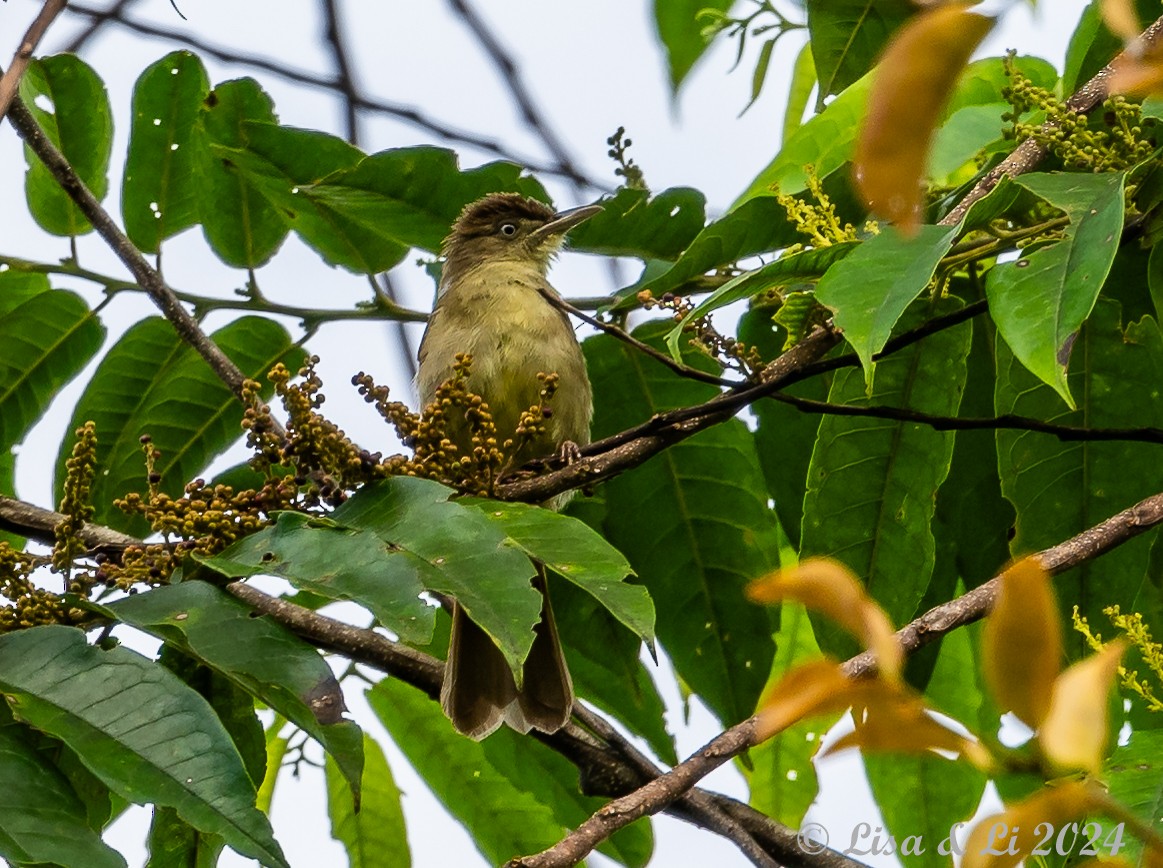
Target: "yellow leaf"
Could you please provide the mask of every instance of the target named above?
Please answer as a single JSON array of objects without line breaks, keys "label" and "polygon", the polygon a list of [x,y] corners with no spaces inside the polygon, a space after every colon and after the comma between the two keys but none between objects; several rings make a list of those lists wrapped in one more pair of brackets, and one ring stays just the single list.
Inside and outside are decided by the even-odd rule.
[{"label": "yellow leaf", "polygon": [[1097,653],[1069,667],[1054,682],[1050,707],[1038,733],[1038,739],[1045,756],[1063,769],[1088,771],[1097,774],[1102,767],[1109,728],[1108,700],[1126,645],[1125,641],[1116,639]]},{"label": "yellow leaf", "polygon": [[880,61],[869,98],[866,116],[856,145],[854,171],[858,191],[877,215],[898,225],[906,233],[919,223],[921,207],[921,185],[933,134],[946,101],[975,48],[994,25],[994,19],[967,11],[972,4],[954,3],[926,10],[912,19],[891,42]]},{"label": "yellow leaf", "polygon": [[1137,37],[1141,30],[1137,13],[1131,0],[1102,0],[1100,7],[1102,18],[1108,29],[1127,44]]},{"label": "yellow leaf", "polygon": [[888,618],[851,571],[839,562],[824,558],[814,558],[803,561],[793,568],[777,571],[753,582],[747,588],[747,597],[756,602],[771,603],[790,598],[832,619],[854,635],[875,655],[881,676],[891,681],[899,680],[903,654]]},{"label": "yellow leaf", "polygon": [[1059,673],[1062,654],[1061,628],[1049,575],[1034,559],[1028,558],[1013,565],[1002,575],[997,601],[984,626],[983,641],[985,678],[1000,708],[1012,711],[1034,730],[1041,725],[1049,709],[1055,679]]},{"label": "yellow leaf", "polygon": [[1093,782],[1075,780],[1043,790],[999,814],[983,818],[973,829],[966,843],[961,868],[1003,868],[1017,864],[1042,840],[1047,829],[1058,830],[1070,821],[1083,817],[1092,809],[1107,804],[1101,792]]},{"label": "yellow leaf", "polygon": [[1144,95],[1159,91],[1163,86],[1163,52],[1153,51],[1142,56],[1134,57],[1121,56],[1112,63],[1113,69],[1107,84],[1112,94]]},{"label": "yellow leaf", "polygon": [[844,710],[855,704],[864,704],[871,696],[886,689],[886,683],[873,678],[856,680],[846,676],[836,660],[826,657],[799,665],[788,671],[760,703],[757,728],[757,741],[763,741],[804,718],[825,713]]}]

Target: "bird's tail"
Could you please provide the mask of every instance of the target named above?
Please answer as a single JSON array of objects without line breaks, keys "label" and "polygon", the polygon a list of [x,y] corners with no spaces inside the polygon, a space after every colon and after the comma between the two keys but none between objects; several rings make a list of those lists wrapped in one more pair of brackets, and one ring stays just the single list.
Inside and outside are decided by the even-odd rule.
[{"label": "bird's tail", "polygon": [[522,733],[533,729],[549,733],[560,730],[570,718],[574,697],[571,679],[563,655],[545,583],[543,567],[533,582],[543,596],[542,615],[535,629],[535,639],[523,667],[523,687],[518,691],[508,663],[489,635],[471,620],[458,604],[454,604],[452,629],[441,697],[443,710],[459,732],[477,740],[483,739],[504,722]]}]

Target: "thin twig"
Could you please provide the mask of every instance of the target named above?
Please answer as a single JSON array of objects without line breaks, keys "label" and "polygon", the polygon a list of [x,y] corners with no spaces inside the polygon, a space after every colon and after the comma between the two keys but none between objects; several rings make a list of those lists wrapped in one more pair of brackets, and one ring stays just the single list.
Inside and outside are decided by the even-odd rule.
[{"label": "thin twig", "polygon": [[358,113],[359,89],[357,88],[343,37],[337,0],[322,0],[326,29],[325,34],[335,69],[335,87],[343,96],[345,108],[346,139],[349,143],[359,146]]},{"label": "thin twig", "polygon": [[0,79],[0,121],[4,117],[17,93],[20,81],[30,63],[37,46],[50,25],[67,5],[67,0],[46,0],[39,12],[30,25],[16,50],[11,64]]},{"label": "thin twig", "polygon": [[541,113],[522,79],[517,65],[467,0],[449,0],[450,6],[463,20],[476,37],[501,74],[520,110],[523,119],[543,142],[556,162],[561,174],[571,179],[578,188],[595,186],[577,167],[564,144]]},{"label": "thin twig", "polygon": [[109,23],[120,18],[124,12],[135,0],[116,0],[108,9],[94,13],[90,22],[62,51],[69,53],[79,53],[86,43],[91,39]]},{"label": "thin twig", "polygon": [[876,418],[922,424],[939,431],[1012,429],[1055,435],[1059,440],[1068,442],[1085,441],[1124,441],[1163,444],[1163,429],[1152,427],[1130,428],[1091,428],[1056,424],[1029,417],[1008,414],[992,417],[954,417],[935,415],[904,408],[882,405],[844,405],[804,398],[780,392],[774,392],[769,397],[808,413],[827,415]]},{"label": "thin twig", "polygon": [[[334,91],[338,89],[334,80],[284,65],[269,59],[236,51],[207,42],[193,35],[134,20],[118,14],[109,16],[109,22],[136,33],[170,41],[186,46],[222,62],[264,71],[283,79],[311,87]],[[571,180],[576,180],[557,166],[526,158],[512,151],[499,141],[434,120],[416,108],[392,103],[376,98],[360,95],[357,101],[360,110],[389,116],[427,131],[444,140],[468,145],[521,165],[536,173],[565,176]],[[103,17],[107,11],[71,2],[66,11],[90,18]],[[592,189],[612,193],[611,187],[586,180],[586,185]]]}]

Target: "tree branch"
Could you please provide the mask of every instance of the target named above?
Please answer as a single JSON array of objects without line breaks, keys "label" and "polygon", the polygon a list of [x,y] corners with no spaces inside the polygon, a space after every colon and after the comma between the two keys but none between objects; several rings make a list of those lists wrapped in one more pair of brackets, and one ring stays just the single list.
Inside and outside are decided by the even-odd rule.
[{"label": "tree branch", "polygon": [[[663,809],[713,770],[759,742],[756,716],[726,730],[686,760],[633,793],[610,802],[554,846],[538,854],[513,860],[506,868],[557,868],[576,864],[610,835],[634,820]],[[1094,558],[1163,522],[1163,497],[1163,493],[1151,497],[1062,543],[1034,555],[1053,576]],[[897,632],[896,636],[907,655],[958,626],[978,620],[987,614],[996,597],[1000,575],[965,595],[931,610]],[[864,676],[874,670],[875,660],[866,652],[847,661],[843,668],[850,677]]]},{"label": "tree branch", "polygon": [[31,61],[34,51],[50,25],[67,5],[67,0],[47,0],[28,28],[15,53],[10,66],[0,79],[0,121],[4,117],[17,93],[20,81]]}]

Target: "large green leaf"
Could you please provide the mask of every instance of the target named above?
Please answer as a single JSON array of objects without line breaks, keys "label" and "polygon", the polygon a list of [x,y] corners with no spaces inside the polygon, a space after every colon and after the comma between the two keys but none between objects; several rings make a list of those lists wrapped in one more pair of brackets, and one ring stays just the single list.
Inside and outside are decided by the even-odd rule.
[{"label": "large green leaf", "polygon": [[652,196],[647,190],[622,188],[611,198],[602,201],[603,211],[592,217],[570,232],[569,245],[571,249],[611,256],[634,256],[644,259],[675,260],[702,229],[705,221],[705,196],[697,190],[683,187],[668,189]]},{"label": "large green leaf", "polygon": [[433,582],[425,579],[432,568],[421,558],[408,551],[396,549],[369,529],[344,527],[328,519],[291,512],[279,512],[275,525],[243,538],[204,564],[230,577],[279,575],[299,588],[332,600],[350,600],[367,608],[383,626],[408,644],[425,644],[432,638],[434,610],[420,599],[421,592]]},{"label": "large green leaf", "polygon": [[22,439],[29,429],[41,416],[62,387],[76,375],[100,348],[105,332],[103,325],[80,296],[63,290],[34,293],[24,302],[0,316],[0,449],[7,450]]},{"label": "large green leaf", "polygon": [[281,625],[266,617],[256,617],[249,607],[206,582],[188,581],[131,596],[107,606],[115,617],[157,637],[191,655],[223,675],[319,741],[343,770],[354,792],[358,794],[363,763],[360,729],[355,723],[342,719],[344,704],[338,681],[318,652]]},{"label": "large green leaf", "polygon": [[[1103,778],[1109,789],[1110,795],[1158,834],[1163,833],[1163,749],[1163,730],[1135,730],[1127,743],[1116,748],[1107,764]],[[1141,861],[1142,844],[1136,838],[1127,838],[1127,850],[1119,854],[1133,865],[1145,864]]]},{"label": "large green leaf", "polygon": [[125,860],[101,841],[97,832],[89,825],[85,806],[63,774],[30,743],[32,732],[20,726],[0,726],[0,856],[13,864],[50,863],[70,868],[125,868]]},{"label": "large green leaf", "polygon": [[653,641],[655,614],[648,592],[642,586],[623,582],[634,573],[625,557],[582,521],[533,505],[472,498],[459,501],[476,507],[520,549],[590,595],[627,627],[648,643]]},{"label": "large green leaf", "polygon": [[[436,703],[396,679],[384,679],[367,693],[368,702],[399,748],[448,811],[466,827],[481,853],[494,865],[516,856],[537,852],[551,845],[599,808],[604,801],[579,794],[576,769],[569,761],[536,741],[503,727],[481,743],[457,734]],[[649,824],[640,822],[617,831],[598,851],[628,866],[645,866],[654,846]]]},{"label": "large green leaf", "polygon": [[[670,448],[633,471],[605,483],[607,537],[626,555],[653,598],[658,615],[657,632],[679,675],[725,723],[751,715],[774,656],[770,611],[745,601],[743,585],[778,565],[778,532],[774,514],[769,508],[752,436],[740,420],[730,420]],[[620,431],[663,410],[700,403],[717,394],[716,388],[678,376],[654,360],[606,335],[588,339],[584,346],[595,395],[594,435],[600,437]],[[658,346],[669,325],[655,321],[635,331],[636,336]]]},{"label": "large green leaf", "polygon": [[222,835],[232,848],[269,866],[287,867],[265,816],[255,808],[255,789],[230,738],[204,700],[165,669],[122,647],[104,651],[87,644],[81,630],[51,624],[0,636],[0,685],[16,715],[30,724],[65,741],[106,784],[130,801],[174,807],[182,818],[201,830]]},{"label": "large green leaf", "polygon": [[[1163,464],[1147,449],[1131,449],[1117,442],[1062,441],[1033,431],[997,430],[997,442],[1002,492],[1017,510],[1016,534],[1010,546],[1013,555],[1025,555],[1059,543],[1163,488]],[[1151,398],[1163,392],[1163,337],[1155,320],[1148,317],[1121,327],[1119,304],[1101,298],[1075,343],[1068,383],[1072,393],[1080,397],[1078,410],[1068,411],[1051,388],[1042,384],[998,341],[996,411],[1043,419],[1054,423],[1088,427],[1163,426],[1163,402]],[[1055,579],[1057,594],[1066,619],[1075,604],[1092,625],[1106,623],[1102,608],[1116,604],[1129,612],[1144,581],[1153,534],[1143,534]],[[1075,634],[1074,655],[1084,651],[1082,640]]]},{"label": "large green leaf", "polygon": [[991,315],[1018,360],[1040,379],[1054,388],[1072,409],[1076,405],[1067,386],[1066,369],[1079,328],[1091,312],[1117,251],[1117,240],[1123,224],[1124,174],[1071,173],[1025,175],[1015,182],[1064,211],[1071,221],[1060,241],[1022,256],[1017,261],[996,265],[989,273],[986,289]]},{"label": "large green leaf", "polygon": [[696,19],[702,9],[714,9],[725,13],[730,9],[735,0],[654,0],[654,19],[658,34],[666,53],[671,87],[676,92],[691,69],[703,54],[708,46],[708,40],[702,34],[703,24]]},{"label": "large green leaf", "polygon": [[[953,434],[917,424],[872,417],[823,416],[808,473],[808,487],[804,505],[800,556],[831,556],[846,564],[859,576],[896,625],[911,619],[932,578],[935,550],[931,528],[937,491],[949,470],[953,447]],[[829,395],[830,404],[888,405],[946,416],[956,415],[964,387],[971,333],[966,323],[936,333],[879,361],[871,395],[867,391],[862,373],[854,369],[837,370]],[[829,621],[813,619],[821,649],[843,658],[859,650],[852,639]],[[961,307],[956,299],[948,298],[935,305],[918,301],[901,321],[902,328],[917,324],[926,314],[948,312]]]},{"label": "large green leaf", "polygon": [[818,76],[817,110],[824,108],[827,97],[840,93],[869,71],[890,37],[917,8],[907,0],[805,0],[811,49]]},{"label": "large green leaf", "polygon": [[529,558],[512,546],[505,534],[476,509],[448,500],[452,490],[429,480],[397,476],[364,488],[331,514],[338,524],[374,532],[380,539],[424,562],[420,575],[426,589],[453,595],[471,618],[495,640],[515,673],[519,672],[534,637],[533,628],[540,618],[541,596],[530,584],[536,572]]},{"label": "large green leaf", "polygon": [[[132,491],[144,493],[148,489],[140,438],[147,433],[162,454],[156,465],[162,491],[178,497],[186,483],[203,471],[207,464],[241,436],[242,405],[194,350],[180,340],[166,320],[152,316],[133,325],[104,357],[74,411],[69,431],[87,421],[96,422],[100,471],[93,482],[93,502],[97,510],[95,520],[141,535],[149,531],[143,519],[127,516],[112,506],[113,499]],[[296,370],[304,357],[282,325],[263,317],[245,316],[214,332],[211,339],[250,377],[265,382],[265,374],[278,360]],[[66,440],[60,447],[54,489],[60,492],[72,440]]]},{"label": "large green leaf", "polygon": [[873,356],[883,348],[897,322],[911,303],[929,283],[942,257],[947,253],[959,231],[958,227],[920,226],[913,237],[907,237],[892,227],[886,227],[878,234],[861,243],[851,254],[827,270],[819,282],[815,294],[816,299],[834,312],[836,324],[861,360],[867,383],[872,384],[874,367]]},{"label": "large green leaf", "polygon": [[17,308],[34,297],[50,291],[51,287],[47,275],[33,272],[23,272],[12,269],[0,271],[0,317],[5,317]]},{"label": "large green leaf", "polygon": [[[20,81],[19,91],[22,99],[48,137],[58,148],[83,182],[100,201],[108,191],[108,167],[112,144],[113,124],[108,96],[104,84],[94,70],[74,54],[61,54],[33,61]],[[92,226],[46,167],[26,145],[25,151],[28,168],[25,184],[27,201],[34,219],[47,232],[62,236],[76,236],[90,231]]]},{"label": "large green leaf", "polygon": [[241,268],[254,268],[265,264],[282,245],[289,228],[278,210],[253,188],[230,160],[214,152],[213,146],[242,149],[246,142],[246,124],[251,121],[276,122],[272,100],[253,79],[245,78],[219,84],[206,96],[195,132],[195,144],[198,161],[198,210],[206,239],[217,256],[229,265]]},{"label": "large green leaf", "polygon": [[201,61],[189,51],[175,51],[145,69],[135,85],[132,106],[132,122],[121,197],[121,207],[127,235],[142,252],[158,253],[162,241],[197,223],[197,156],[193,141],[193,132],[203,101],[209,90],[209,82]]},{"label": "large green leaf", "polygon": [[352,790],[332,758],[326,757],[325,768],[329,813],[332,837],[343,844],[349,860],[349,868],[410,868],[412,862],[401,804],[401,795],[382,749],[376,741],[365,733],[363,737],[364,781],[361,798],[354,800]]}]

